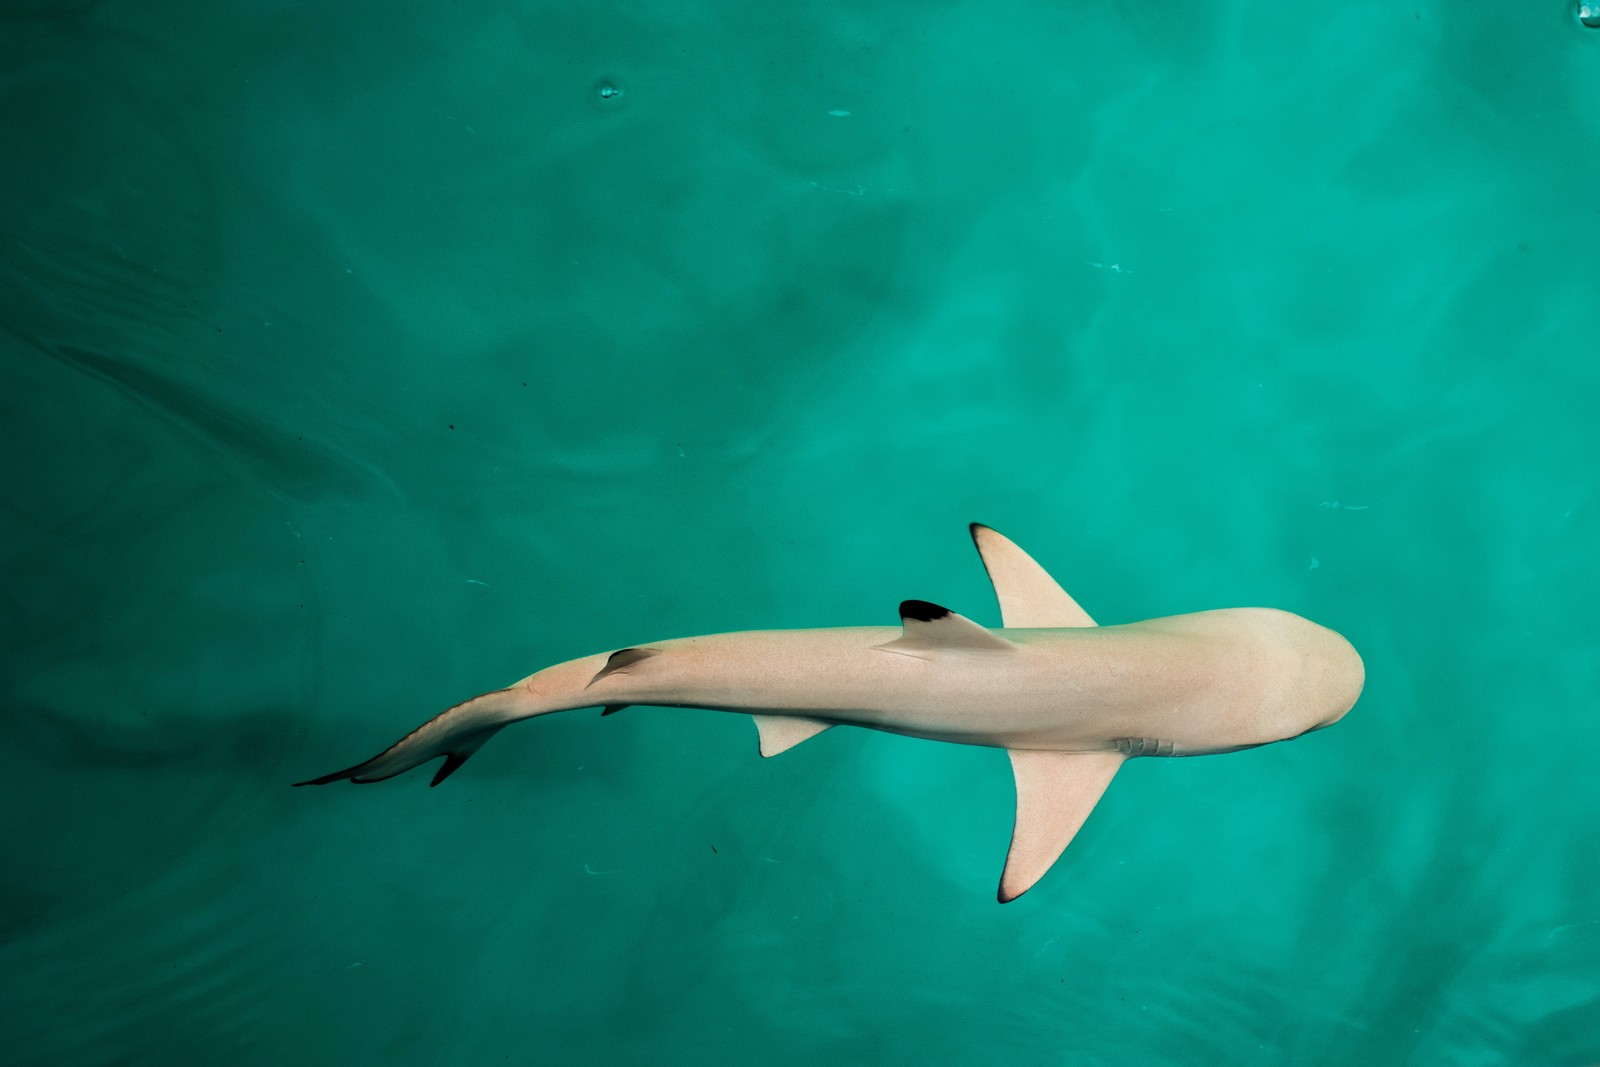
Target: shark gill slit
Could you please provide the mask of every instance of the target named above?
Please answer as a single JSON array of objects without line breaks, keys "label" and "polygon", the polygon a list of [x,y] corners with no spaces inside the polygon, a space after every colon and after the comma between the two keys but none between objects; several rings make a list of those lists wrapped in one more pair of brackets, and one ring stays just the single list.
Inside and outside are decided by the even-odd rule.
[{"label": "shark gill slit", "polygon": [[1114,740],[1117,751],[1126,757],[1149,756],[1169,757],[1175,755],[1175,744],[1171,741],[1150,738],[1134,737],[1119,737]]}]

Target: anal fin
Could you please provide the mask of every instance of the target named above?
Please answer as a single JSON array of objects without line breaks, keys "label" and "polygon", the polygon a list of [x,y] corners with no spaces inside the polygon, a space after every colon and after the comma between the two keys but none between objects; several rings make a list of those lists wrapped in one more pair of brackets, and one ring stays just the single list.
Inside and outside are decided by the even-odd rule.
[{"label": "anal fin", "polygon": [[1072,752],[1008,749],[1015,777],[1017,798],[1015,827],[997,897],[1003,903],[1016,899],[1034,885],[1057,860],[1083,824],[1126,757],[1119,751]]},{"label": "anal fin", "polygon": [[760,753],[764,758],[777,755],[830,728],[834,723],[804,717],[754,714],[753,718],[758,728],[760,743]]}]

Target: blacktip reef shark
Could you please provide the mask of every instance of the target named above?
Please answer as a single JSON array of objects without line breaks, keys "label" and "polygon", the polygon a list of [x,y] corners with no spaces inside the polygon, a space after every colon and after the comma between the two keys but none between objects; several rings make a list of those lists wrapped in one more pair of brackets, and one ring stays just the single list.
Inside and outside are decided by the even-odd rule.
[{"label": "blacktip reef shark", "polygon": [[925,739],[1006,749],[1017,785],[1015,826],[998,891],[1000,902],[1012,901],[1034,885],[1064,851],[1124,761],[1137,756],[1185,756],[1230,752],[1296,737],[1337,722],[1355,704],[1365,682],[1362,660],[1344,637],[1294,614],[1262,607],[1216,610],[1100,627],[1026,552],[986,525],[972,524],[971,533],[999,599],[1004,627],[991,630],[936,604],[910,599],[900,605],[901,626],[735,632],[661,641],[563,662],[447,709],[368,761],[299,785],[380,781],[443,756],[432,784],[437,786],[500,729],[523,718],[598,706],[608,715],[630,705],[694,707],[753,715],[763,756],[774,756],[836,725],[847,724]]}]

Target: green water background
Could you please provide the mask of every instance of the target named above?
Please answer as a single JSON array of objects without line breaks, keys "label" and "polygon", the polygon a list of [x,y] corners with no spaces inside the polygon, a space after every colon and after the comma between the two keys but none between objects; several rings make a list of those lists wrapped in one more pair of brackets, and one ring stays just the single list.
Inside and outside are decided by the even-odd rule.
[{"label": "green water background", "polygon": [[[0,14],[0,388],[4,571],[0,1033],[9,1063],[1575,1064],[1600,1061],[1600,725],[1594,616],[1600,441],[1600,40],[1561,3],[971,2],[865,4],[8,3]],[[369,789],[286,787],[369,755],[445,705],[561,659],[664,637],[755,627],[888,623],[906,596],[999,622],[963,524],[974,519],[1016,537],[1102,622],[1248,603],[1290,608],[1346,632],[1367,659],[1368,693],[1337,729],[1242,755],[1128,765],[1055,871],[1016,905],[993,902],[1013,801],[1002,754],[841,729],[767,762],[741,717],[685,710],[558,716],[506,732],[436,792],[417,774]]]}]

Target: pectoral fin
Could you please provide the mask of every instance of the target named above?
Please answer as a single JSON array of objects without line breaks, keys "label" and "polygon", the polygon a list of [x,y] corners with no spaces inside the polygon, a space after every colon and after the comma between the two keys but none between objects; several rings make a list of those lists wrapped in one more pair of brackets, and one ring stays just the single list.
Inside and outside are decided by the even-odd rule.
[{"label": "pectoral fin", "polygon": [[1044,875],[1069,844],[1094,807],[1125,758],[1120,752],[1067,752],[1032,750],[1009,750],[1016,783],[1016,823],[997,897],[1002,904],[1018,898]]},{"label": "pectoral fin", "polygon": [[752,716],[758,728],[760,743],[760,752],[763,757],[770,757],[779,754],[828,729],[835,724],[825,721],[801,717],[757,714]]},{"label": "pectoral fin", "polygon": [[1003,625],[1008,628],[1093,627],[1095,622],[1036,561],[1006,537],[982,524],[972,523],[970,531],[995,590],[1001,609]]}]

